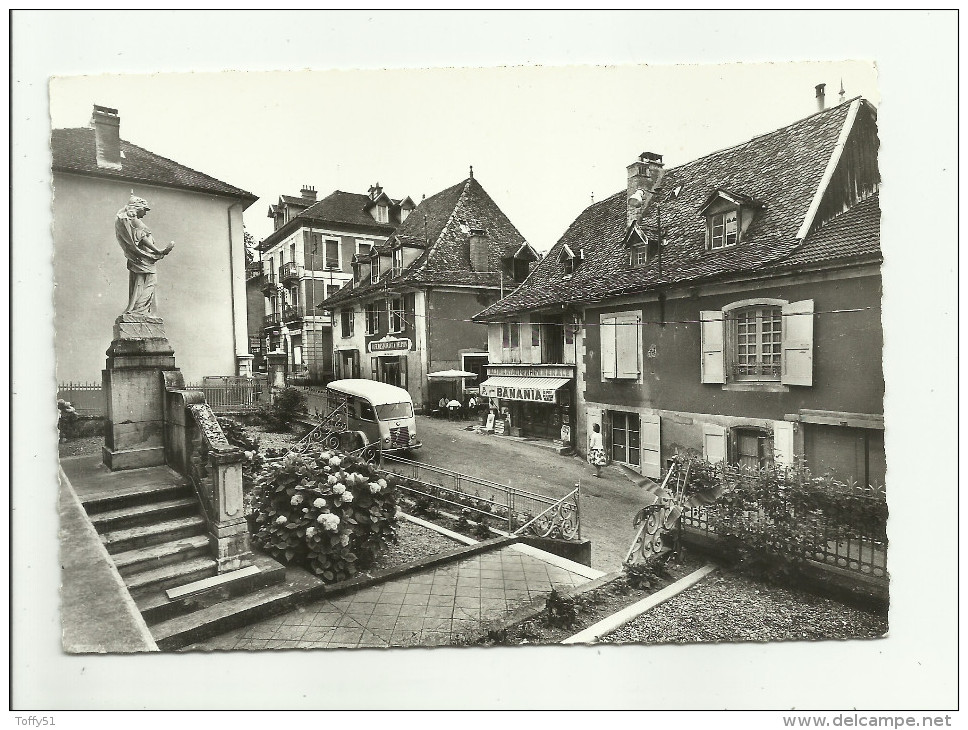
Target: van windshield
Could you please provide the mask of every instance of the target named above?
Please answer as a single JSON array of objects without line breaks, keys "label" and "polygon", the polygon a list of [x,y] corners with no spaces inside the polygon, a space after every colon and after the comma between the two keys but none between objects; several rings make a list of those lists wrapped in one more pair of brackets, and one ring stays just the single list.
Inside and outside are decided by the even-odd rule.
[{"label": "van windshield", "polygon": [[413,417],[412,404],[408,402],[377,405],[376,409],[379,420],[385,421]]}]

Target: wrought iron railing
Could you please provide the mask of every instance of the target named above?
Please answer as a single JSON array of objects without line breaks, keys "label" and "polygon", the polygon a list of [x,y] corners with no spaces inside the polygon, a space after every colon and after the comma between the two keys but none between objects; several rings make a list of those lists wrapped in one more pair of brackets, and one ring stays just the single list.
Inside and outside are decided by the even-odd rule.
[{"label": "wrought iron railing", "polygon": [[280,281],[285,281],[299,278],[299,267],[294,262],[289,262],[282,265],[279,271],[279,275]]},{"label": "wrought iron railing", "polygon": [[753,377],[757,376],[774,379],[778,379],[781,374],[780,365],[767,364],[761,363],[753,363],[749,364],[734,364],[732,367],[732,372],[734,376],[743,377]]},{"label": "wrought iron railing", "polygon": [[404,477],[399,488],[416,499],[427,498],[477,516],[478,520],[490,518],[504,524],[509,534],[523,534],[527,532],[543,537],[558,537],[568,540],[580,539],[580,490],[579,486],[560,499],[536,493],[393,455],[382,454],[380,471]]},{"label": "wrought iron railing", "polygon": [[289,322],[303,319],[305,316],[305,307],[302,305],[287,305],[283,308],[282,317],[282,321]]},{"label": "wrought iron railing", "polygon": [[275,326],[280,324],[282,320],[281,314],[277,312],[273,312],[265,316],[265,326],[268,327]]},{"label": "wrought iron railing", "polygon": [[271,296],[276,290],[277,284],[274,272],[269,272],[264,273],[261,285],[262,290],[266,296]]},{"label": "wrought iron railing", "polygon": [[[880,579],[887,579],[887,541],[882,524],[872,521],[867,526],[854,524],[847,525],[835,515],[813,508],[808,515],[801,515],[803,528],[798,530],[797,539],[773,546],[778,550],[808,560],[834,566]],[[714,538],[719,532],[719,524],[725,525],[725,517],[720,517],[717,505],[688,508],[682,513],[682,523],[685,527]],[[869,512],[887,513],[884,509],[885,494],[883,490],[859,485],[842,485],[851,499],[867,505]],[[757,472],[734,467],[720,467],[723,471],[723,482],[736,486],[740,480],[757,478]],[[731,519],[738,519],[750,526],[773,524],[773,519],[761,510],[751,510]],[[797,519],[798,506],[779,497],[778,502],[783,504],[783,519]],[[781,486],[786,478],[785,470],[779,469]]]}]

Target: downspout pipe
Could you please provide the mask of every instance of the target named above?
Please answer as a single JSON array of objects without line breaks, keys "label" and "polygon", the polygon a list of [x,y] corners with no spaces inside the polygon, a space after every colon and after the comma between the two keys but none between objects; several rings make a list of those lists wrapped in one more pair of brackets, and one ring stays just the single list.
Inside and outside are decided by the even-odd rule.
[{"label": "downspout pipe", "polygon": [[[232,216],[233,209],[242,206],[241,201],[230,204],[227,210],[228,228],[230,283],[230,294],[231,316],[233,339],[233,348],[234,374],[238,376],[238,368],[239,364],[238,357],[239,354],[236,311],[236,286],[234,266],[234,255],[233,244],[234,234]],[[246,348],[245,353],[248,354],[248,343],[246,338]],[[244,233],[243,235],[243,247],[244,245]]]}]

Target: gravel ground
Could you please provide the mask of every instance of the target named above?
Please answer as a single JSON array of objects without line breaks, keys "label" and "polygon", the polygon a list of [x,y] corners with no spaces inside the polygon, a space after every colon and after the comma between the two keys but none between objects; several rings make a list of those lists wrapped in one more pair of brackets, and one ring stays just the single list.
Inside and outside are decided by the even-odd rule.
[{"label": "gravel ground", "polygon": [[397,528],[398,542],[389,546],[363,574],[371,574],[377,571],[388,569],[445,551],[454,549],[463,545],[432,530],[401,519]]},{"label": "gravel ground", "polygon": [[866,638],[875,638],[884,635],[888,629],[886,617],[801,591],[768,585],[731,573],[716,572],[690,589],[662,604],[602,639],[603,642],[682,643],[736,641],[773,641]]},{"label": "gravel ground", "polygon": [[68,440],[69,441],[58,443],[58,451],[59,457],[64,457],[86,455],[100,454],[104,441],[103,435],[98,435]]},{"label": "gravel ground", "polygon": [[246,432],[259,439],[261,451],[271,448],[288,448],[304,436],[304,429],[300,428],[291,433],[281,433],[266,431],[264,427],[258,426],[246,426]]},{"label": "gravel ground", "polygon": [[507,628],[506,636],[499,638],[493,636],[484,638],[476,643],[487,646],[494,645],[556,644],[607,617],[643,599],[705,565],[705,560],[684,551],[678,562],[670,563],[668,567],[668,576],[649,589],[636,589],[628,587],[623,578],[619,578],[599,588],[587,592],[577,597],[578,607],[577,620],[573,625],[566,628],[546,625],[543,614]]}]

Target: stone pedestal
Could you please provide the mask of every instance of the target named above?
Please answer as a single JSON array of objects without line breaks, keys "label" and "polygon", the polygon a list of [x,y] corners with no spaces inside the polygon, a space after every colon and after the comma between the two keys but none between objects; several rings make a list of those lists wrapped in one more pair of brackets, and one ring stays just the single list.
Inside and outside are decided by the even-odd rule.
[{"label": "stone pedestal", "polygon": [[268,366],[270,387],[274,389],[279,388],[281,389],[286,387],[286,375],[287,355],[283,352],[271,352],[266,355]]},{"label": "stone pedestal", "polygon": [[106,366],[102,373],[102,383],[106,401],[105,444],[102,451],[104,464],[113,470],[133,469],[165,464],[165,428],[164,399],[166,378],[178,377],[173,350],[165,335],[162,318],[128,314],[118,317],[114,326],[114,339],[107,353]]}]

